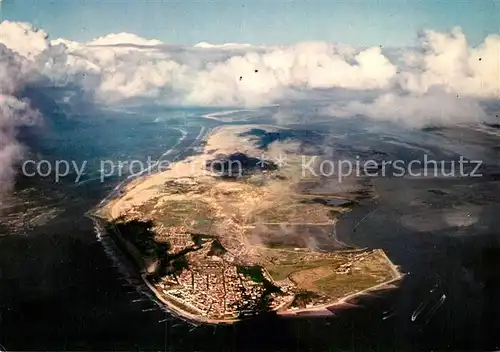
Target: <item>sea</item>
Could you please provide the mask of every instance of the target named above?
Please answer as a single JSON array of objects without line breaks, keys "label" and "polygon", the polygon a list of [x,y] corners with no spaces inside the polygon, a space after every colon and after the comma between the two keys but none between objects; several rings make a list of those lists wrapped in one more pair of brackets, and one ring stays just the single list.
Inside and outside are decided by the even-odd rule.
[{"label": "sea", "polygon": [[[279,106],[243,111],[219,108],[173,107],[140,104],[117,107],[68,108],[55,103],[45,108],[45,123],[36,131],[21,131],[30,148],[28,158],[35,163],[45,159],[45,168],[65,159],[84,169],[82,176],[72,168],[65,177],[56,178],[53,172],[43,176],[19,175],[13,190],[0,204],[0,346],[9,351],[35,350],[262,351],[395,350],[480,350],[500,348],[500,255],[499,228],[500,194],[499,139],[497,126],[410,129],[390,123],[372,122],[357,118],[316,122],[296,121],[286,127],[314,141],[336,155],[359,155],[409,160],[425,154],[449,161],[459,155],[482,162],[482,177],[377,177],[370,180],[379,196],[374,200],[365,200],[337,223],[335,234],[340,241],[359,247],[382,248],[405,275],[397,287],[359,298],[355,305],[334,311],[330,317],[287,319],[267,317],[227,326],[197,326],[187,323],[163,310],[141,290],[133,276],[110,251],[93,221],[86,214],[135,177],[155,170],[155,161],[174,161],[199,151],[207,134],[215,127],[227,124],[274,123],[273,117],[279,112]],[[115,167],[118,163],[133,160],[136,166]],[[110,173],[111,164],[117,169]]]}]

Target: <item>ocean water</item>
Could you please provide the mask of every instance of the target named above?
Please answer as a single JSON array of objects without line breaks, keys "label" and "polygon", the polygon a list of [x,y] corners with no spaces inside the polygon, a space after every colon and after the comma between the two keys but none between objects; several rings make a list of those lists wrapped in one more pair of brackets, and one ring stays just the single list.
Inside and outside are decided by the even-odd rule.
[{"label": "ocean water", "polygon": [[[54,173],[41,177],[20,177],[12,196],[3,202],[0,254],[0,343],[8,349],[108,349],[118,346],[132,348],[134,340],[122,326],[128,322],[133,331],[134,321],[141,322],[149,315],[142,312],[141,304],[131,304],[132,300],[140,298],[139,294],[126,294],[130,290],[99,242],[92,223],[84,214],[98,203],[121,182],[140,172],[140,168],[118,170],[108,177],[102,177],[100,170],[103,162],[116,165],[134,160],[143,162],[145,169],[148,157],[153,160],[174,160],[184,154],[195,151],[198,141],[215,125],[215,121],[202,118],[205,111],[194,109],[163,109],[159,112],[129,108],[125,110],[98,109],[82,114],[53,114],[38,136],[32,157],[33,161],[48,160],[53,168],[58,160],[73,162],[80,168],[86,162],[83,175],[78,181],[75,171],[57,181]],[[152,318],[156,328],[159,319]],[[113,324],[118,334],[113,337]],[[123,318],[128,312],[129,318]]]},{"label": "ocean water", "polygon": [[[339,223],[336,233],[341,241],[355,245],[386,249],[391,259],[408,274],[399,288],[360,299],[358,308],[335,312],[335,317],[291,320],[264,319],[223,327],[194,327],[170,316],[139,292],[106,250],[86,213],[132,175],[129,169],[101,180],[101,160],[120,161],[174,160],[196,151],[200,141],[213,127],[226,123],[269,122],[273,107],[256,111],[219,111],[214,109],[147,107],[128,106],[113,110],[96,108],[82,112],[51,111],[47,124],[31,141],[34,160],[70,160],[79,165],[86,161],[85,173],[77,183],[73,172],[56,182],[54,177],[20,177],[12,196],[2,203],[0,235],[0,343],[8,350],[157,350],[180,351],[196,350],[301,351],[388,349],[486,349],[497,345],[499,276],[493,269],[500,259],[497,233],[499,204],[497,136],[465,129],[430,132],[410,131],[392,125],[374,124],[357,120],[328,121],[314,126],[298,123],[292,127],[291,135],[307,138],[342,155],[376,155],[410,160],[424,151],[438,158],[448,158],[463,153],[483,159],[488,167],[485,178],[475,180],[397,179],[384,178],[373,180],[379,196],[378,201],[364,203]],[[450,223],[454,219],[468,214],[476,217],[471,226]]]}]

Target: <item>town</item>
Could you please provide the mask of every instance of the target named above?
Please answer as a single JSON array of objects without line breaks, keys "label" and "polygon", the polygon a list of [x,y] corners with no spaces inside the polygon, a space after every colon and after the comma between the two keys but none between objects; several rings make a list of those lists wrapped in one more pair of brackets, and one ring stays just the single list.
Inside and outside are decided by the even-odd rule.
[{"label": "town", "polygon": [[[253,275],[245,273],[244,267],[238,265],[234,255],[226,250],[221,244],[218,239],[207,236],[201,239],[188,234],[178,232],[182,227],[177,227],[175,232],[168,236],[172,252],[178,253],[193,245],[201,247],[200,249],[185,254],[189,263],[189,268],[185,269],[178,275],[163,276],[155,285],[157,291],[163,295],[165,299],[179,304],[200,316],[208,317],[212,320],[236,319],[254,313],[250,307],[256,306],[260,300],[269,299],[269,304],[263,308],[271,312],[285,306],[293,301],[293,285],[276,284],[264,268],[256,266],[251,267],[254,271]],[[276,288],[273,292],[266,292],[266,283]],[[165,228],[161,232],[164,239],[165,233]]]}]

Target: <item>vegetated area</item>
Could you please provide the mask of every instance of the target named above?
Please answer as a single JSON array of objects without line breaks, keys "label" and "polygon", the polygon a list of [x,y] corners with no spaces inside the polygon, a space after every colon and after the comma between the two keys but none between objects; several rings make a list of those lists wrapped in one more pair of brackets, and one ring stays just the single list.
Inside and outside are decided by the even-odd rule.
[{"label": "vegetated area", "polygon": [[263,246],[268,248],[293,250],[296,248],[305,248],[311,251],[332,251],[342,249],[349,249],[350,247],[332,237],[334,230],[334,224],[324,224],[320,225],[308,224],[262,224],[256,224],[249,230],[247,236],[249,243],[258,246]]},{"label": "vegetated area", "polygon": [[213,234],[213,227],[216,220],[215,213],[208,203],[200,199],[195,198],[191,199],[182,198],[173,196],[166,200],[158,199],[152,200],[141,206],[136,210],[140,214],[148,214],[148,217],[158,226],[170,227],[183,226],[191,232],[196,233]]},{"label": "vegetated area", "polygon": [[242,319],[264,314],[270,314],[286,300],[291,298],[290,294],[282,291],[281,287],[274,284],[268,275],[264,274],[262,266],[237,264],[233,255],[229,253],[217,236],[200,233],[190,233],[179,229],[175,225],[162,230],[151,220],[143,220],[120,218],[115,221],[106,223],[106,230],[117,235],[116,239],[137,264],[140,269],[147,272],[147,278],[161,294],[163,298],[183,312],[195,316],[211,319]]},{"label": "vegetated area", "polygon": [[280,287],[276,285],[264,276],[263,270],[262,266],[255,265],[251,266],[237,266],[237,272],[249,278],[255,283],[262,284],[263,290],[257,299],[252,299],[252,295],[246,292],[244,288],[242,290],[242,296],[240,300],[233,303],[237,310],[238,318],[247,318],[271,313],[273,309],[272,304],[276,296],[283,296],[284,293]]},{"label": "vegetated area", "polygon": [[159,295],[185,312],[205,319],[224,320],[247,317],[289,307],[301,307],[331,303],[347,295],[358,292],[392,279],[394,274],[385,256],[378,251],[351,250],[332,236],[335,220],[355,204],[356,197],[341,198],[332,194],[319,194],[311,191],[321,183],[310,181],[300,187],[289,179],[291,168],[286,172],[275,167],[252,174],[257,165],[256,160],[239,154],[231,156],[246,161],[246,177],[211,176],[185,177],[166,180],[162,185],[156,185],[154,196],[129,208],[123,216],[108,223],[108,230],[117,232],[124,238],[123,245],[145,271]]},{"label": "vegetated area", "polygon": [[393,279],[393,272],[380,251],[376,250],[342,251],[327,253],[313,252],[306,250],[293,250],[269,248],[262,251],[266,259],[264,266],[275,281],[289,280],[295,284],[297,292],[302,294],[302,299],[296,297],[296,303],[300,301],[307,301],[311,303],[323,303],[332,302],[354,293],[364,290]]},{"label": "vegetated area", "polygon": [[184,270],[189,268],[189,264],[185,255],[190,252],[198,250],[199,246],[193,245],[185,248],[179,252],[173,252],[170,243],[163,241],[158,241],[153,230],[153,221],[147,221],[133,220],[127,221],[122,218],[112,222],[106,222],[105,227],[106,231],[118,234],[115,238],[126,251],[139,268],[147,271],[149,265],[156,264],[155,272],[151,272],[150,279],[154,280],[161,276],[170,275],[174,277]]}]

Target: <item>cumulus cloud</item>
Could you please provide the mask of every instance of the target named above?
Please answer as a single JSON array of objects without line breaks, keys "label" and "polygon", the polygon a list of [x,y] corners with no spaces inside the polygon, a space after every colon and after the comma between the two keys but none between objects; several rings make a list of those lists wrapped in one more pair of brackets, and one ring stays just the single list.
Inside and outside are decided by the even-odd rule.
[{"label": "cumulus cloud", "polygon": [[16,164],[21,161],[25,147],[16,139],[19,127],[32,125],[38,121],[39,115],[36,110],[31,109],[27,101],[19,100],[12,96],[0,94],[0,194],[10,189],[16,173]]},{"label": "cumulus cloud", "polygon": [[365,100],[353,98],[349,102],[333,103],[327,110],[332,116],[347,117],[361,115],[374,119],[393,120],[419,127],[428,124],[450,124],[464,122],[476,123],[490,118],[486,112],[483,102],[500,99],[500,35],[488,35],[482,44],[476,47],[470,47],[464,34],[458,27],[446,34],[430,30],[422,32],[420,36],[420,47],[402,52],[401,66],[398,70],[397,78],[390,89],[381,91],[376,98]]},{"label": "cumulus cloud", "polygon": [[[268,47],[234,43],[222,44],[199,43],[191,47],[168,45],[158,40],[142,38],[132,33],[110,34],[85,43],[81,43],[61,38],[50,41],[46,32],[26,23],[5,21],[0,24],[0,91],[2,95],[1,140],[2,160],[12,166],[18,155],[18,147],[15,141],[16,130],[27,121],[22,116],[31,116],[24,101],[15,98],[21,88],[33,83],[62,86],[77,86],[101,102],[111,104],[133,98],[149,98],[168,104],[251,107],[279,103],[283,105],[299,101],[314,107],[312,111],[331,118],[363,115],[369,118],[400,121],[415,126],[431,123],[450,123],[474,121],[488,118],[481,105],[484,100],[500,100],[500,35],[490,34],[480,45],[472,47],[459,27],[445,33],[429,30],[421,32],[417,48],[401,48],[390,51],[379,47],[363,48],[319,42],[306,42],[293,45]],[[279,115],[281,122],[286,121],[287,114],[283,113]]]},{"label": "cumulus cloud", "polygon": [[241,48],[246,49],[250,49],[254,47],[254,46],[250,44],[232,43],[217,44],[213,44],[206,42],[200,42],[194,45],[195,48],[214,49],[239,49]]},{"label": "cumulus cloud", "polygon": [[[485,114],[478,102],[484,99],[498,99],[500,83],[499,60],[500,36],[489,35],[480,46],[470,47],[463,33],[457,28],[448,33],[426,31],[421,34],[419,47],[412,50],[400,50],[401,58],[391,59],[378,47],[363,49],[320,42],[309,42],[283,47],[260,47],[238,44],[216,45],[201,43],[191,47],[174,47],[127,35],[114,36],[105,40],[106,46],[79,45],[67,49],[67,60],[63,68],[55,71],[73,72],[74,77],[86,71],[98,78],[85,84],[88,90],[95,91],[97,97],[105,102],[138,97],[150,97],[172,104],[235,106],[251,107],[294,99],[298,93],[321,90],[323,99],[335,101],[339,89],[348,90],[353,111],[370,117],[408,121],[443,123],[456,121],[474,121]],[[357,94],[368,90],[375,92],[380,98],[372,103],[373,111]]]},{"label": "cumulus cloud", "polygon": [[[16,163],[21,160],[24,148],[17,139],[18,130],[23,126],[33,125],[39,118],[39,114],[29,106],[29,101],[16,98],[20,90],[26,85],[36,80],[37,72],[32,61],[38,51],[44,50],[40,45],[45,33],[33,32],[29,25],[4,22],[0,26],[0,39],[5,42],[0,44],[0,194],[10,188],[16,172]],[[10,45],[14,50],[8,49],[5,44]],[[28,40],[23,43],[22,38]]]},{"label": "cumulus cloud", "polygon": [[437,89],[435,92],[429,91],[422,95],[416,94],[400,95],[392,93],[386,93],[369,102],[353,101],[344,104],[340,103],[330,105],[327,109],[327,113],[332,116],[342,117],[346,118],[356,116],[363,116],[375,119],[401,122],[414,127],[422,127],[428,125],[449,125],[454,123],[477,122],[483,121],[487,119],[487,115],[477,100],[470,98],[459,98]]},{"label": "cumulus cloud", "polygon": [[[40,73],[59,84],[76,83],[105,103],[140,97],[148,97],[171,104],[237,106],[256,106],[294,99],[300,93],[319,91],[324,99],[335,101],[340,89],[350,92],[350,104],[343,106],[346,114],[351,108],[370,117],[390,118],[393,111],[403,111],[401,103],[416,107],[410,109],[420,120],[437,115],[440,104],[431,106],[434,111],[421,111],[428,106],[425,102],[440,103],[433,93],[441,91],[449,95],[444,99],[442,114],[450,113],[449,120],[458,112],[457,119],[463,120],[463,106],[474,116],[481,116],[480,106],[469,99],[499,99],[500,88],[500,36],[491,34],[478,47],[471,47],[462,31],[456,28],[448,33],[428,31],[421,32],[419,46],[413,49],[400,49],[389,54],[378,47],[360,49],[345,45],[337,45],[321,42],[307,42],[289,46],[268,47],[234,43],[222,44],[199,43],[191,47],[172,46],[153,39],[146,39],[130,33],[109,34],[86,43],[79,43],[62,39],[48,41],[46,33],[35,29],[29,24],[4,21],[0,26],[0,41],[12,50],[29,59],[36,58]],[[368,90],[381,97],[369,105],[356,94]],[[403,113],[393,118],[401,120],[408,115]],[[436,119],[442,122],[448,120],[442,116]],[[463,100],[451,99],[456,94]],[[420,98],[424,104],[417,108]]]},{"label": "cumulus cloud", "polygon": [[[479,121],[489,118],[483,108],[483,101],[500,100],[500,36],[492,33],[478,46],[471,46],[463,32],[457,27],[446,33],[427,30],[420,33],[418,47],[387,50],[379,47],[363,48],[319,42],[306,42],[293,45],[268,47],[234,43],[220,44],[199,43],[191,47],[170,45],[154,39],[146,39],[130,33],[111,34],[83,43],[60,38],[50,41],[47,33],[27,23],[4,21],[0,24],[0,164],[0,182],[4,184],[13,177],[16,163],[22,155],[22,145],[15,139],[19,128],[32,123],[40,117],[19,94],[22,88],[32,84],[54,86],[74,86],[101,102],[111,104],[134,98],[152,98],[156,103],[193,105],[253,107],[277,103],[294,108],[292,117],[284,110],[276,115],[282,123],[290,119],[309,120],[317,114],[321,118],[346,118],[362,115],[372,119],[393,120],[415,126]],[[294,109],[300,104],[302,110]]]},{"label": "cumulus cloud", "polygon": [[[4,22],[4,32],[13,32],[8,35],[19,40],[4,42],[10,49],[28,57],[37,56],[41,72],[60,83],[75,79],[79,84],[83,75],[98,78],[83,82],[84,88],[95,92],[97,97],[104,101],[113,101],[138,97],[155,97],[169,103],[182,104],[235,106],[258,106],[285,98],[291,90],[340,87],[347,89],[380,89],[388,86],[398,69],[383,55],[378,47],[360,50],[350,47],[318,42],[308,42],[286,47],[266,47],[232,43],[217,45],[202,42],[192,47],[173,47],[156,40],[150,40],[127,33],[111,34],[86,43],[78,43],[60,39],[48,42],[45,32],[36,30],[27,24]],[[21,46],[16,43],[24,37],[33,39],[37,50],[29,51],[29,43]]]},{"label": "cumulus cloud", "polygon": [[401,76],[400,84],[406,90],[417,93],[424,93],[433,87],[438,86],[451,93],[481,98],[496,99],[500,98],[500,35],[488,35],[482,44],[476,47],[470,47],[464,34],[459,28],[454,28],[450,33],[441,33],[429,30],[422,33],[420,39],[421,46],[420,51],[407,53],[407,62],[409,66],[415,68],[415,72],[404,72]]},{"label": "cumulus cloud", "polygon": [[290,90],[325,89],[339,87],[347,89],[379,89],[387,87],[393,79],[397,69],[377,48],[358,51],[323,43],[304,43],[284,48],[249,47],[240,45],[216,46],[198,45],[194,48],[176,48],[157,46],[151,48],[128,46],[124,43],[103,47],[97,47],[85,45],[68,49],[66,65],[71,66],[87,67],[100,77],[99,85],[87,88],[94,89],[103,100],[141,96],[152,96],[173,103],[204,105],[239,106],[255,106],[268,104],[287,97]]},{"label": "cumulus cloud", "polygon": [[26,58],[32,59],[48,47],[48,37],[47,33],[34,27],[30,23],[17,22],[13,22],[6,20],[0,23],[0,43],[4,44],[6,47]]},{"label": "cumulus cloud", "polygon": [[143,46],[154,46],[164,44],[158,40],[148,40],[132,33],[120,32],[122,33],[117,33],[109,34],[105,36],[97,38],[87,43],[87,45],[94,46],[116,45],[119,44],[129,44]]}]

